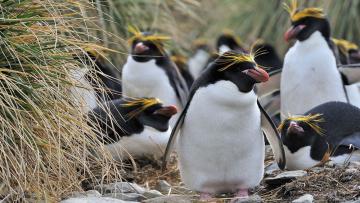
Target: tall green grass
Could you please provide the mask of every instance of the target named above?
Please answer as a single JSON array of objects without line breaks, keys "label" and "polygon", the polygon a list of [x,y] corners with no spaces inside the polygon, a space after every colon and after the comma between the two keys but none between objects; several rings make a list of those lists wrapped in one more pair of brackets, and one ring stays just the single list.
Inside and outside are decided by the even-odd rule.
[{"label": "tall green grass", "polygon": [[44,199],[48,201],[57,201],[72,190],[81,190],[81,184],[84,180],[103,181],[112,175],[118,176],[115,165],[103,146],[87,123],[86,112],[72,100],[69,91],[74,86],[79,86],[78,82],[70,76],[70,72],[85,67],[75,56],[86,56],[83,48],[94,49],[101,47],[93,43],[96,39],[89,28],[94,18],[84,14],[93,7],[86,1],[76,1],[68,0],[60,1],[50,0],[44,1],[22,0],[0,0],[0,135],[0,180],[3,185],[2,189],[9,201],[13,201],[29,196],[36,199]]}]

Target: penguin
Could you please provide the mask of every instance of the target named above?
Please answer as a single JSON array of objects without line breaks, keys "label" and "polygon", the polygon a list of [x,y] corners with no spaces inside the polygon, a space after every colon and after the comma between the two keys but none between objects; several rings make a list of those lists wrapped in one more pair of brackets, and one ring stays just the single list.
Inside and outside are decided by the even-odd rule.
[{"label": "penguin", "polygon": [[233,50],[244,52],[248,52],[243,46],[240,41],[240,39],[233,34],[233,32],[226,30],[218,37],[216,44],[216,48],[219,54],[222,54],[228,51]]},{"label": "penguin", "polygon": [[187,59],[186,57],[178,53],[173,53],[171,57],[171,59],[175,64],[178,68],[178,69],[185,81],[187,85],[188,89],[190,89],[192,84],[194,80],[193,76],[190,74],[188,66]]},{"label": "penguin", "polygon": [[286,42],[296,38],[296,42],[285,55],[284,64],[281,75],[281,115],[293,114],[301,114],[318,105],[330,101],[338,101],[347,102],[348,100],[345,89],[342,82],[341,77],[336,65],[335,57],[330,46],[330,25],[321,8],[306,8],[301,10],[297,9],[296,0],[293,0],[291,7],[287,7],[290,14],[292,26],[284,35]]},{"label": "penguin", "polygon": [[353,64],[360,63],[360,52],[359,47],[355,44],[349,41],[342,39],[340,39],[332,38],[332,41],[335,45],[335,52],[341,64]]},{"label": "penguin", "polygon": [[290,170],[300,170],[309,168],[323,163],[330,160],[338,164],[344,164],[350,161],[360,161],[360,109],[350,104],[342,102],[328,102],[317,106],[306,112],[305,114],[286,118],[279,127],[281,134],[281,138],[284,145],[286,160],[286,168]]},{"label": "penguin", "polygon": [[[133,27],[128,30],[135,35],[129,39],[129,43],[131,46],[131,52],[127,59],[127,60],[122,69],[122,83],[123,95],[131,97],[155,97],[160,99],[166,105],[175,105],[180,111],[187,98],[188,90],[186,83],[175,65],[165,51],[163,41],[170,39],[164,36],[154,35],[150,33],[141,32]],[[175,124],[178,114],[172,117],[170,122],[172,126]]]},{"label": "penguin", "polygon": [[210,51],[210,47],[207,45],[206,41],[202,40],[199,39],[194,41],[192,47],[193,45],[193,55],[189,58],[188,63],[189,71],[192,76],[194,79],[198,78],[201,72],[205,69],[208,64],[208,61],[211,56]]},{"label": "penguin", "polygon": [[265,70],[258,68],[251,55],[239,52],[229,51],[220,56],[206,68],[200,77],[194,83],[190,91],[190,95],[186,105],[173,129],[165,154],[163,167],[166,167],[166,161],[177,139],[177,150],[181,179],[188,188],[200,192],[200,200],[210,199],[213,194],[232,192],[238,197],[248,196],[248,189],[257,186],[262,181],[264,166],[264,132],[269,140],[280,168],[285,167],[284,151],[275,127],[266,113],[258,102],[257,97],[253,90],[255,83],[266,82],[269,76]]},{"label": "penguin", "polygon": [[98,81],[94,81],[92,77],[89,77],[88,79],[94,87],[98,87],[100,85],[104,88],[105,88],[105,91],[100,91],[99,88],[95,88],[96,94],[97,94],[97,98],[103,101],[110,100],[118,99],[121,98],[122,87],[121,84],[120,78],[120,74],[118,70],[116,70],[116,66],[110,65],[108,59],[105,58],[104,55],[100,54],[96,51],[92,50],[88,50],[87,53],[89,57],[91,60],[91,64],[88,64],[94,67],[96,76],[100,79],[100,84],[99,83]]},{"label": "penguin", "polygon": [[177,109],[174,105],[164,106],[161,101],[155,98],[123,98],[119,99],[108,101],[90,111],[88,115],[89,115],[90,120],[89,124],[95,128],[93,129],[99,129],[98,134],[99,139],[105,144],[106,148],[111,154],[115,160],[120,161],[128,159],[130,157],[136,158],[145,157],[152,158],[158,161],[163,154],[171,132],[171,128],[169,125],[169,121],[172,116],[177,113]]}]

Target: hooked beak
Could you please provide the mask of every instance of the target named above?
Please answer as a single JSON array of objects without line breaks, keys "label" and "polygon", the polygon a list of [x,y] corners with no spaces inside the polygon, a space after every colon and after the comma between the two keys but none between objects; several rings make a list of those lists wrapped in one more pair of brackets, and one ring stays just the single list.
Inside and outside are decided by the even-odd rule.
[{"label": "hooked beak", "polygon": [[297,134],[305,132],[304,131],[304,129],[295,122],[293,121],[291,121],[289,126],[287,130],[287,133],[293,133]]},{"label": "hooked beak", "polygon": [[263,69],[258,67],[253,68],[255,69],[249,69],[242,71],[244,73],[248,75],[253,78],[256,82],[261,83],[259,82],[264,82],[268,81],[269,77],[268,73]]},{"label": "hooked beak", "polygon": [[134,48],[134,53],[137,54],[141,54],[150,49],[149,48],[149,47],[143,44],[145,43],[142,42],[140,42],[136,44]]},{"label": "hooked beak", "polygon": [[169,105],[171,106],[166,106],[159,109],[154,112],[154,114],[162,115],[163,116],[170,117],[174,115],[178,112],[177,107],[173,105]]},{"label": "hooked beak", "polygon": [[286,31],[284,35],[284,40],[285,38],[286,42],[289,42],[291,40],[296,38],[296,37],[300,32],[302,30],[307,26],[305,25],[300,24],[300,25],[295,26],[295,27],[293,26]]}]

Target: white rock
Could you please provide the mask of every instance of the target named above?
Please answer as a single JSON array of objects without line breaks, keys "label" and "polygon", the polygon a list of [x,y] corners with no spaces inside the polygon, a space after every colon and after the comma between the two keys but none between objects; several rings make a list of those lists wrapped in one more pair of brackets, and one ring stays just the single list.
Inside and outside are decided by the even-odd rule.
[{"label": "white rock", "polygon": [[313,196],[310,194],[306,194],[298,198],[291,202],[294,203],[312,203],[314,200]]},{"label": "white rock", "polygon": [[78,198],[70,198],[62,201],[59,203],[135,203],[137,202],[132,202],[124,201],[117,199],[106,197],[82,197]]},{"label": "white rock", "polygon": [[122,182],[116,182],[111,184],[99,185],[95,186],[95,189],[101,193],[103,194],[112,193],[135,193],[142,194],[147,190],[142,187],[134,183]]}]

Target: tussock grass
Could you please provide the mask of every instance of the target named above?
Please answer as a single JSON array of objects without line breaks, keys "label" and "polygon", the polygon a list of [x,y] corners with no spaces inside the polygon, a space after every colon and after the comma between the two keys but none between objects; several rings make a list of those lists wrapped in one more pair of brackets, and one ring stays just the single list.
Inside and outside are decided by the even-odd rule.
[{"label": "tussock grass", "polygon": [[73,58],[77,55],[85,55],[84,48],[100,49],[100,46],[93,44],[98,39],[92,35],[91,24],[94,19],[87,14],[93,6],[86,1],[78,1],[68,0],[60,1],[50,0],[42,1],[24,0],[20,1],[10,0],[1,0],[0,9],[0,121],[1,125],[0,144],[0,180],[4,186],[2,193],[13,200],[29,196],[36,199],[44,199],[50,201],[57,201],[71,191],[81,190],[81,184],[84,180],[88,180],[104,182],[107,178],[120,176],[111,158],[104,149],[102,143],[97,139],[93,129],[88,126],[86,112],[72,100],[69,91],[71,87],[81,85],[70,76],[70,71],[85,67],[80,61]]}]

